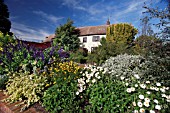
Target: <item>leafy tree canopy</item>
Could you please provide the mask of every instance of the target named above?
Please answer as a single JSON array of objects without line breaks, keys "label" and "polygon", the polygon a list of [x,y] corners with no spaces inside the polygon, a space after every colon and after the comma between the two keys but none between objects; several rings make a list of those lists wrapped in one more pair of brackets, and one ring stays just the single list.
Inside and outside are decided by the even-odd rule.
[{"label": "leafy tree canopy", "polygon": [[118,55],[121,54],[127,53],[129,54],[133,54],[133,46],[130,47],[130,46],[124,43],[119,43],[119,44],[115,42],[112,42],[108,41],[104,38],[102,38],[100,42],[101,44],[97,49],[88,56],[88,61],[92,63],[93,62],[98,63],[96,64],[101,64],[105,62],[105,60],[106,60],[113,56],[113,57]]},{"label": "leafy tree canopy", "polygon": [[162,43],[160,39],[153,36],[142,35],[138,37],[137,37],[135,41],[136,45],[135,46],[135,50],[137,54],[146,55],[150,55],[154,53],[157,53],[160,48]]},{"label": "leafy tree canopy", "polygon": [[78,37],[79,35],[79,30],[77,29],[73,26],[73,21],[69,19],[68,19],[66,24],[62,25],[56,29],[55,34],[56,36],[53,41],[53,45],[55,45],[56,47],[56,45],[64,47],[65,50],[70,51],[74,51],[78,49],[80,44],[80,41]]},{"label": "leafy tree canopy", "polygon": [[9,18],[9,14],[7,5],[4,3],[4,0],[0,0],[0,31],[5,34],[10,31],[11,25],[11,23],[8,18]]}]

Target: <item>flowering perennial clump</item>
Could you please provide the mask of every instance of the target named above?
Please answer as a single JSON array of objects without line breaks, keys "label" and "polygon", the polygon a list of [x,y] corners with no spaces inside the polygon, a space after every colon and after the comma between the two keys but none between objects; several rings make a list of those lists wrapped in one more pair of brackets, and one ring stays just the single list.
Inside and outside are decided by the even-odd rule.
[{"label": "flowering perennial clump", "polygon": [[106,70],[105,72],[104,69],[102,67],[98,67],[90,65],[87,66],[87,65],[84,67],[85,71],[86,72],[79,72],[82,74],[82,78],[79,78],[78,81],[78,86],[77,84],[78,88],[78,92],[77,90],[76,95],[80,95],[78,94],[81,93],[85,90],[86,90],[86,88],[97,82],[101,77],[101,74],[105,74]]},{"label": "flowering perennial clump", "polygon": [[23,100],[26,104],[27,105],[22,108],[24,109],[37,102],[38,102],[43,94],[43,92],[45,88],[45,84],[47,84],[47,77],[33,74],[23,73],[13,73],[15,74],[10,75],[6,90],[7,90],[6,94],[10,95],[6,100],[6,101],[11,102],[21,101]]},{"label": "flowering perennial clump", "polygon": [[59,62],[61,63],[56,62],[52,65],[54,66],[49,67],[50,75],[53,75],[54,73],[63,72],[64,74],[69,73],[74,73],[74,74],[78,73],[78,72],[80,68],[78,65],[79,64],[77,64],[72,61],[68,61],[70,62]]}]

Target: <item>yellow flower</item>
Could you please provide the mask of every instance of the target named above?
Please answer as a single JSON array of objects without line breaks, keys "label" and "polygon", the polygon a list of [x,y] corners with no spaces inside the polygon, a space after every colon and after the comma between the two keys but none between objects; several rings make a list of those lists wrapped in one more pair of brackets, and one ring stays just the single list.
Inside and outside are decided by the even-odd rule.
[{"label": "yellow flower", "polygon": [[42,73],[45,75],[45,72]]},{"label": "yellow flower", "polygon": [[47,83],[45,87],[48,87],[50,85],[48,84]]},{"label": "yellow flower", "polygon": [[56,82],[52,83],[55,84],[56,84]]},{"label": "yellow flower", "polygon": [[0,47],[0,51],[3,51],[3,49],[4,48]]}]

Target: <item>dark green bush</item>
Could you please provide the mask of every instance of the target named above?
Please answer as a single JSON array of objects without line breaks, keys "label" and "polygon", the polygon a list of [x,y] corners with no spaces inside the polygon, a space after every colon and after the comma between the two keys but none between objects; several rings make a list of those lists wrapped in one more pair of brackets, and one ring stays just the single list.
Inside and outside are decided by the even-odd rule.
[{"label": "dark green bush", "polygon": [[111,57],[114,57],[120,54],[128,53],[129,54],[134,54],[133,47],[135,46],[132,44],[120,43],[112,42],[105,41],[107,40],[104,38],[102,38],[100,42],[101,42],[101,44],[97,49],[97,50],[91,53],[88,57],[88,62],[91,63],[95,62],[96,63],[100,65],[105,62],[105,61]]},{"label": "dark green bush", "polygon": [[84,64],[85,62],[86,64],[88,53],[88,51],[86,49],[82,48],[81,48],[75,52],[71,53],[70,58],[70,60],[72,60],[78,63]]},{"label": "dark green bush", "polygon": [[0,90],[3,89],[5,89],[6,85],[6,83],[8,80],[8,76],[4,75],[0,75]]}]

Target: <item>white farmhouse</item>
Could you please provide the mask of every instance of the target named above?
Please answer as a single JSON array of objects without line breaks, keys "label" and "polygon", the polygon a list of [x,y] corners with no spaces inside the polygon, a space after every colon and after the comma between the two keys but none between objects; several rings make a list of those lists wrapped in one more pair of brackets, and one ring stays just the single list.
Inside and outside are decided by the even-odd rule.
[{"label": "white farmhouse", "polygon": [[89,51],[87,52],[92,52],[94,49],[100,45],[100,40],[102,37],[106,38],[106,33],[108,25],[102,25],[98,26],[93,26],[81,27],[77,28],[80,30],[80,35],[79,37],[81,44],[82,42],[83,48],[85,48]]},{"label": "white farmhouse", "polygon": [[[89,53],[90,52],[91,52],[98,47],[100,44],[100,39],[104,37],[105,38],[106,38],[106,34],[107,28],[110,24],[109,19],[106,24],[107,25],[94,26],[90,26],[80,27],[76,28],[80,30],[80,36],[79,34],[80,43],[83,45],[81,45],[82,47],[87,49]],[[52,40],[55,36],[53,33],[52,35],[51,35],[47,37],[46,38],[44,41],[44,42],[48,42]]]}]

